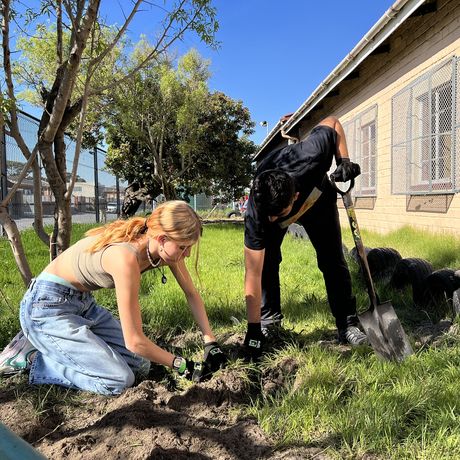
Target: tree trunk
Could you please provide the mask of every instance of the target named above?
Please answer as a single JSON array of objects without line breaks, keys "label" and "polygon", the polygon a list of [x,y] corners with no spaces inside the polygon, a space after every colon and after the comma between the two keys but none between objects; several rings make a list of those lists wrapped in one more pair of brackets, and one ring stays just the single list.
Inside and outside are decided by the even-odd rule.
[{"label": "tree trunk", "polygon": [[162,182],[163,186],[163,192],[165,196],[166,200],[173,200],[177,199],[177,195],[175,187],[167,181],[163,180]]},{"label": "tree trunk", "polygon": [[32,273],[26,258],[24,250],[16,223],[11,219],[5,206],[0,206],[0,223],[4,228],[7,234],[16,263],[18,267],[25,286],[27,286],[32,278]]},{"label": "tree trunk", "polygon": [[[71,234],[71,220],[70,199],[65,199],[66,187],[66,181],[65,156],[63,161],[56,160],[50,166],[47,162],[48,159],[53,157],[51,145],[44,142],[40,142],[39,147],[43,160],[50,186],[55,199],[55,226],[50,243],[51,259],[53,259],[69,247]],[[54,145],[56,150],[54,155],[58,158],[62,158],[65,153],[65,144],[58,134]]]},{"label": "tree trunk", "polygon": [[139,183],[133,182],[128,185],[125,191],[123,203],[121,209],[121,217],[125,219],[133,216],[136,212],[143,201],[145,201],[145,197],[146,189],[140,187]]},{"label": "tree trunk", "polygon": [[39,164],[36,158],[32,164],[33,177],[34,183],[34,221],[33,226],[36,234],[48,248],[50,244],[50,237],[45,231],[43,227],[43,215],[42,196],[41,177],[41,173]]},{"label": "tree trunk", "polygon": [[70,241],[72,226],[71,213],[70,200],[63,199],[56,200],[56,214],[57,230],[56,247],[58,255],[70,246]]}]

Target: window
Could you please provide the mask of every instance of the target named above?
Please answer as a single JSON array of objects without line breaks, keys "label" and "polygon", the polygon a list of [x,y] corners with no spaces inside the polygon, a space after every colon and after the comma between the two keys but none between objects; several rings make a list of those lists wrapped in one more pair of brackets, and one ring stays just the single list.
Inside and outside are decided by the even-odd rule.
[{"label": "window", "polygon": [[392,193],[413,195],[417,194],[454,192],[459,188],[455,183],[454,164],[455,158],[453,154],[456,131],[453,87],[453,80],[457,63],[457,59],[452,59],[426,73],[392,98]]},{"label": "window", "polygon": [[442,183],[450,180],[452,168],[451,161],[452,113],[452,87],[450,82],[438,88],[433,89],[430,94],[426,93],[424,96],[417,99],[418,111],[419,137],[419,149],[421,152],[421,175],[419,179],[419,184]]},{"label": "window", "polygon": [[351,160],[357,162],[361,168],[361,175],[356,178],[354,192],[354,196],[359,197],[376,196],[376,163],[377,157],[376,152],[377,146],[376,142],[377,138],[377,106],[373,106],[359,114],[350,121],[344,124],[344,129],[346,137],[349,153]]},{"label": "window", "polygon": [[376,173],[375,175],[376,163],[376,125],[374,121],[361,127],[361,191],[365,194],[371,194],[375,193]]}]

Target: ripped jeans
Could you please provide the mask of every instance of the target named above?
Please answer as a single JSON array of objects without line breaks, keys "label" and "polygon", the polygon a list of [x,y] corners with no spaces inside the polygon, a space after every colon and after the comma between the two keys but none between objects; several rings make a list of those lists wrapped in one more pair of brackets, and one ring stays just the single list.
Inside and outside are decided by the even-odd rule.
[{"label": "ripped jeans", "polygon": [[129,351],[125,346],[120,322],[106,309],[98,305],[90,292],[82,292],[47,280],[33,279],[21,302],[20,311],[20,321],[24,334],[37,350],[31,366],[29,381],[33,384],[54,384],[109,395],[119,394],[125,389],[133,385],[136,371],[147,371],[150,364],[147,360]]}]

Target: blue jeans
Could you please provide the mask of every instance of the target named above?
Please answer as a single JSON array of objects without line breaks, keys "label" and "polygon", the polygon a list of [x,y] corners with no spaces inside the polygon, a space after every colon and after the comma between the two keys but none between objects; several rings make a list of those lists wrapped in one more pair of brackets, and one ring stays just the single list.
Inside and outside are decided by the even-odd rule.
[{"label": "blue jeans", "polygon": [[21,303],[20,318],[22,328],[25,335],[38,350],[31,366],[29,382],[33,384],[55,384],[89,391],[101,394],[110,395],[120,394],[124,389],[133,385],[138,370],[148,371],[149,362],[129,351],[125,346],[120,322],[106,309],[96,304],[95,300],[91,293],[78,291],[54,282],[33,279]]}]

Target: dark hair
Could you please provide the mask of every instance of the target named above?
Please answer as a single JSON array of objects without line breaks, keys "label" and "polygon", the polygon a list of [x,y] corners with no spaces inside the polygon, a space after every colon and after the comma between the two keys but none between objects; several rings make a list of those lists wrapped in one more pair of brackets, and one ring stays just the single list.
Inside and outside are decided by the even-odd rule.
[{"label": "dark hair", "polygon": [[293,178],[287,173],[282,171],[271,169],[261,173],[255,178],[253,186],[253,196],[255,207],[267,215],[272,216],[279,215],[284,209],[290,205],[294,197],[295,191],[295,184]]}]

